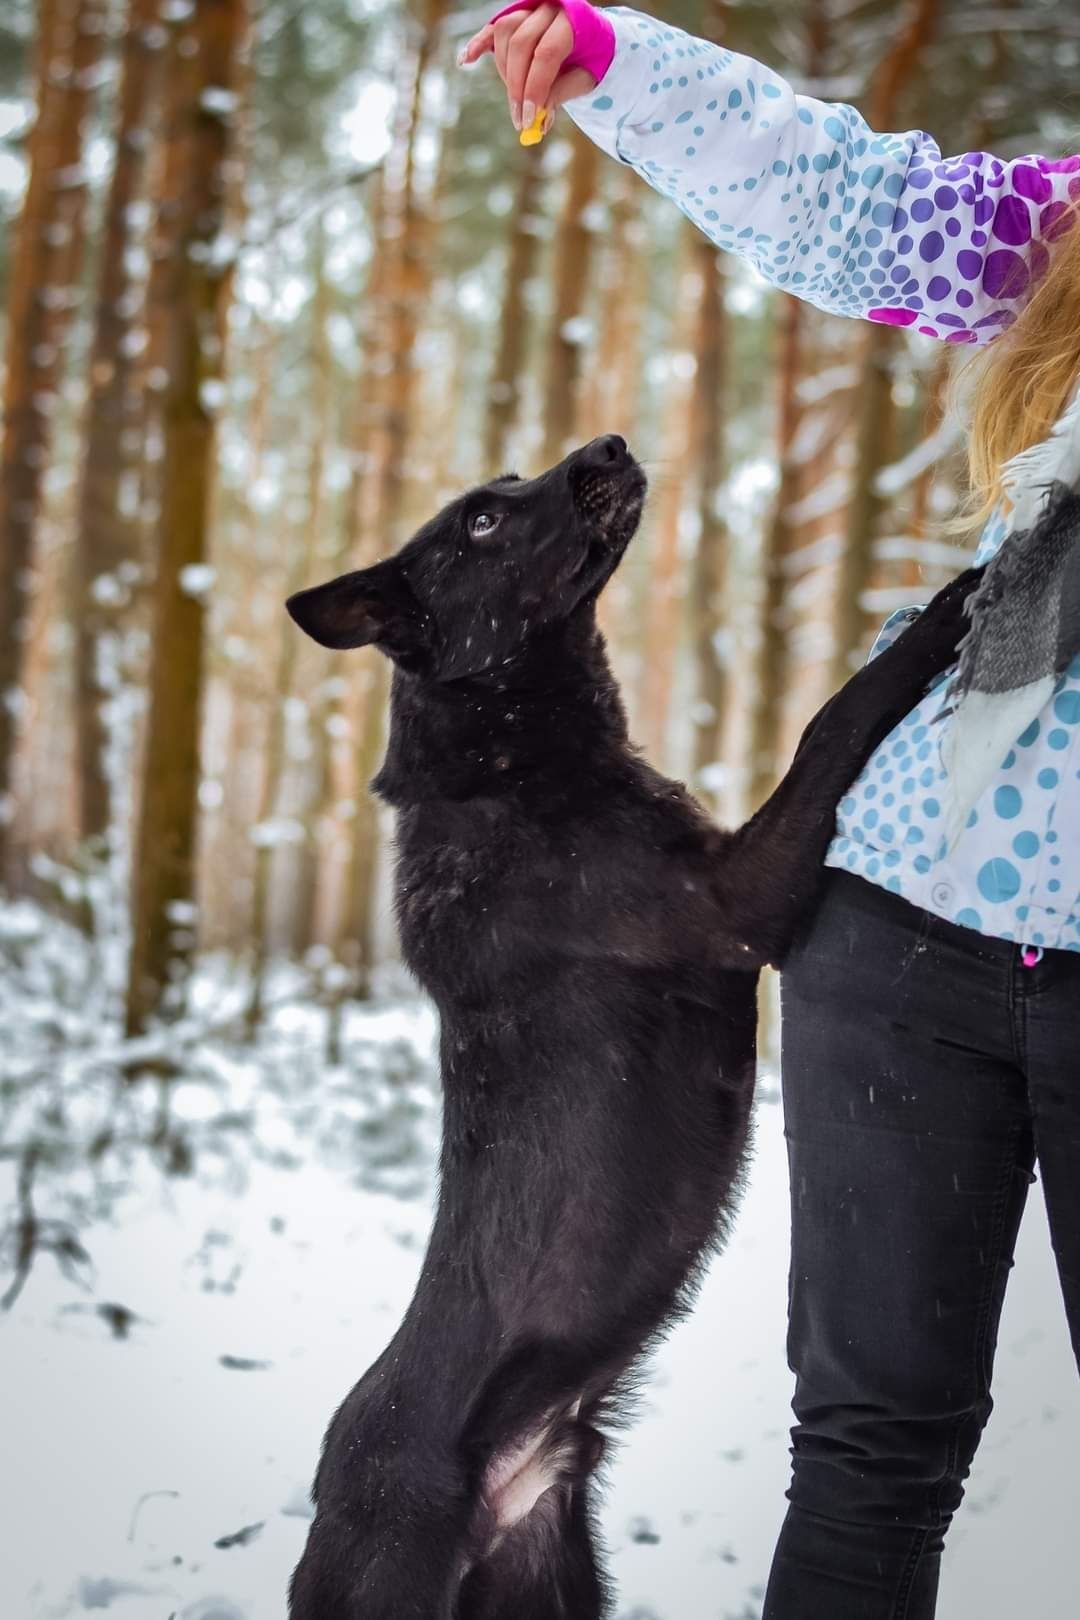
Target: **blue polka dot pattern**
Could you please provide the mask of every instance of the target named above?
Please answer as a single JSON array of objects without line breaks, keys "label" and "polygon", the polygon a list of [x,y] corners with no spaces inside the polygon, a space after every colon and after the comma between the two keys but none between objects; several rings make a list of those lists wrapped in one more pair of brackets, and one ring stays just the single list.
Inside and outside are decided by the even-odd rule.
[{"label": "blue polka dot pattern", "polygon": [[[902,326],[956,344],[986,343],[1007,326],[1046,271],[1054,244],[1073,226],[1080,203],[1080,158],[1023,157],[1007,163],[980,151],[946,159],[925,133],[875,134],[854,109],[797,95],[779,75],[751,60],[618,5],[605,10],[617,34],[615,56],[598,92],[567,101],[567,113],[591,139],[677,205],[713,242],[742,256],[769,281],[830,312]],[[841,802],[827,864],[846,868],[956,923],[1007,940],[1080,951],[1080,851],[1074,831],[1060,845],[1055,827],[1080,828],[1080,657],[1076,658],[1041,715],[1015,742],[951,851],[941,840],[948,783],[938,755],[946,678],[888,737]],[[995,516],[985,529],[975,560],[985,563],[1004,541],[1005,523]],[[900,634],[911,615],[905,610],[888,620],[872,657]]]},{"label": "blue polka dot pattern", "polygon": [[996,789],[994,794],[993,801],[995,812],[1001,819],[1013,819],[1019,814],[1022,807],[1022,798],[1020,792],[1013,785],[1005,785]]},{"label": "blue polka dot pattern", "polygon": [[[939,725],[935,718],[941,700],[926,699],[888,737],[842,801],[827,865],[842,865],[873,882],[883,883],[887,862],[904,898],[962,925],[1020,944],[1042,944],[1080,952],[1080,860],[1073,857],[1071,878],[1065,879],[1055,818],[1072,827],[1080,826],[1080,659],[1076,659],[1061,681],[1042,718],[1030,725],[1003,762],[1000,777],[989,786],[969,818],[968,829],[951,852],[944,847],[940,834],[947,779],[938,759]],[[902,777],[897,800],[892,762],[905,760],[916,746],[931,748],[931,760],[917,777]],[[891,817],[906,828],[900,847],[882,839],[873,814],[889,798],[896,803]],[[910,620],[910,608],[894,614],[879,633],[872,658],[893,642]],[[988,526],[978,549],[980,562],[993,555],[1004,539],[1004,524],[996,517]],[[895,786],[883,791],[887,777]]]},{"label": "blue polka dot pattern", "polygon": [[1020,874],[1010,860],[999,857],[985,862],[978,872],[978,886],[980,894],[987,900],[993,903],[1013,899],[1019,892],[1021,885]]},{"label": "blue polka dot pattern", "polygon": [[[623,7],[606,7],[616,38],[615,54],[598,93],[565,102],[567,113],[599,146],[635,169],[717,243],[749,259],[767,279],[830,311],[912,329],[953,344],[987,343],[1010,323],[1048,267],[1053,244],[1072,228],[1080,195],[1080,156],[1056,161],[1030,155],[1007,163],[983,151],[944,158],[937,144],[925,133],[876,134],[854,108],[797,94],[782,77],[752,60]],[[710,202],[721,175],[729,202]],[[682,137],[687,124],[697,137],[689,146]]]}]

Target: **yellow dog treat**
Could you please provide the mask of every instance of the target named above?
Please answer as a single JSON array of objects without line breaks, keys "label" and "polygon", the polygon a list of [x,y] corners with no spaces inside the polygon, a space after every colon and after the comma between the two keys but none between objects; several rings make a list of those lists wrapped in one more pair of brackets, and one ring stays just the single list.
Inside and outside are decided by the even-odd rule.
[{"label": "yellow dog treat", "polygon": [[524,146],[530,146],[540,143],[546,133],[547,109],[540,106],[536,112],[533,122],[528,128],[521,130],[519,138],[520,144]]}]

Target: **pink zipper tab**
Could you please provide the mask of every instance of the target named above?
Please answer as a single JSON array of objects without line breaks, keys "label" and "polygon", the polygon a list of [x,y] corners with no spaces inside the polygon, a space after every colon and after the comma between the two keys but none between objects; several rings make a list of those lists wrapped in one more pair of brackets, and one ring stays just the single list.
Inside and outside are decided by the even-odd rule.
[{"label": "pink zipper tab", "polygon": [[1028,945],[1021,947],[1021,957],[1022,965],[1026,968],[1032,968],[1036,966],[1042,961],[1044,954],[1043,947]]}]

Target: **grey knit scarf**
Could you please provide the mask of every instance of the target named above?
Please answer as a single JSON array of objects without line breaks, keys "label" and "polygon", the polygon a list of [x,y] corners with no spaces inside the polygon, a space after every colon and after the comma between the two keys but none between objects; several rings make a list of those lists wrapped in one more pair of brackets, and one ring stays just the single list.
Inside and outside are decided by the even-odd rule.
[{"label": "grey knit scarf", "polygon": [[946,839],[950,849],[964,829],[973,806],[1000,767],[1007,752],[1051,698],[1057,681],[1080,651],[1080,395],[1046,441],[1013,460],[1005,470],[1004,485],[1010,504],[1010,533],[986,569],[985,577],[967,605],[972,627],[960,646],[960,658],[941,717],[950,716],[941,754],[948,773]]}]

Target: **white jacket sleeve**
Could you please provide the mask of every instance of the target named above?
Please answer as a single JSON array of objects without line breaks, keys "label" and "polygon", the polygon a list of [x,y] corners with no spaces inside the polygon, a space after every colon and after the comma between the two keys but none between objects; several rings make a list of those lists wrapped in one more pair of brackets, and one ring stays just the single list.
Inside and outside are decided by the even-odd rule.
[{"label": "white jacket sleeve", "polygon": [[1080,156],[1054,161],[1035,156],[1006,163],[982,151],[945,159],[926,133],[876,134],[854,108],[798,95],[781,76],[758,63],[623,6],[605,9],[616,31],[616,53],[600,85],[564,106],[582,132],[665,194],[713,241],[749,260],[771,283],[834,313],[916,328],[927,335],[956,343],[986,342],[1010,323],[1049,263],[1053,243],[1073,226],[1080,197]]}]

